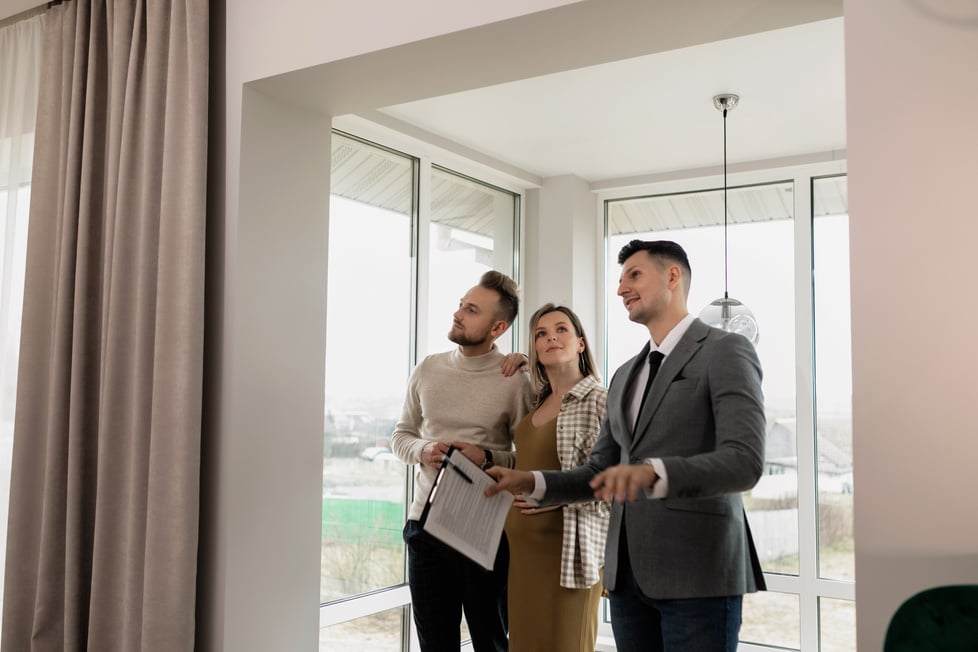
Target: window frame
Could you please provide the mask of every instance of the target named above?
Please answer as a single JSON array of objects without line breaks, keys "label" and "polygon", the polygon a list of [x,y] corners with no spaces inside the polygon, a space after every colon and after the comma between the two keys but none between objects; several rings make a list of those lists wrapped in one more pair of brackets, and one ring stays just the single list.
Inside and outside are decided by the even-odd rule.
[{"label": "window frame", "polygon": [[[526,180],[503,173],[496,169],[414,138],[350,116],[333,121],[332,133],[413,160],[413,202],[410,213],[411,227],[412,285],[411,307],[413,311],[409,344],[411,369],[427,355],[428,327],[425,317],[428,311],[429,293],[430,217],[432,173],[434,169],[483,185],[492,190],[513,194],[514,204],[513,231],[510,235],[512,277],[522,286],[522,263],[525,231]],[[406,579],[404,583],[321,603],[319,610],[319,629],[412,604]],[[402,650],[418,650],[410,609],[403,609]],[[514,351],[522,340],[521,322],[519,318],[511,327],[507,336]],[[406,472],[405,515],[414,495],[413,473]],[[405,579],[407,557],[405,553]],[[463,644],[463,650],[471,644]]]},{"label": "window frame", "polygon": [[[818,507],[815,427],[816,417],[814,367],[813,188],[814,179],[848,174],[846,160],[829,160],[795,165],[766,166],[765,162],[741,165],[728,175],[728,186],[743,186],[789,181],[793,182],[794,282],[796,406],[799,460],[798,481],[799,575],[765,574],[770,591],[798,595],[801,650],[818,650],[820,645],[819,614],[820,598],[855,601],[855,581],[822,579],[818,575]],[[423,317],[427,309],[428,243],[431,172],[433,166],[517,195],[513,240],[513,277],[524,287],[523,270],[526,224],[526,192],[540,181],[508,173],[503,167],[466,158],[422,141],[371,123],[345,123],[337,119],[333,126],[360,140],[412,156],[418,161],[414,233],[416,310],[412,346],[415,363],[426,354],[427,326]],[[595,244],[604,251],[604,257],[598,257],[596,275],[603,280],[597,293],[598,315],[596,334],[598,364],[607,368],[608,296],[607,259],[617,253],[609,251],[605,210],[606,201],[639,196],[696,192],[722,187],[722,176],[694,171],[687,175],[672,173],[647,177],[647,182],[619,188],[606,184],[594,184],[596,232],[603,234],[604,242]],[[320,606],[320,628],[410,604],[410,595],[406,583]],[[599,633],[599,649],[611,649],[612,634],[608,622],[602,622]],[[739,649],[745,652],[769,650],[770,646],[741,642]],[[516,350],[521,339],[521,319],[510,330]],[[405,610],[405,640],[411,626],[409,610]],[[404,649],[416,649],[414,640],[406,641]]]},{"label": "window frame", "polygon": [[[793,182],[794,220],[794,290],[796,407],[798,466],[799,567],[798,576],[764,573],[769,591],[797,595],[799,599],[800,650],[818,650],[820,645],[819,620],[819,598],[855,601],[855,582],[825,579],[818,577],[818,499],[816,485],[817,460],[815,435],[814,328],[813,231],[814,209],[812,185],[815,179],[848,174],[845,160],[827,161],[785,166],[768,166],[763,162],[739,165],[727,177],[727,187],[756,185],[789,181]],[[606,188],[596,192],[598,218],[603,225],[605,258],[598,273],[603,280],[599,294],[603,315],[598,324],[601,360],[605,376],[609,378],[615,369],[607,369],[608,312],[610,279],[607,275],[608,262],[618,254],[611,251],[605,207],[607,202],[646,195],[662,195],[700,192],[724,187],[721,175],[671,173],[660,176],[661,182],[652,176],[646,183],[619,188]],[[738,649],[742,652],[757,652],[774,649],[770,646],[741,642]],[[611,635],[610,624],[601,622],[598,635]]]}]

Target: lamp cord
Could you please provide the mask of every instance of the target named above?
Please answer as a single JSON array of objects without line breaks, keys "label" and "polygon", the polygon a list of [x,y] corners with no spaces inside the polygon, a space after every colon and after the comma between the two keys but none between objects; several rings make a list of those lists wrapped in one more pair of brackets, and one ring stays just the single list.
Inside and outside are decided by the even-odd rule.
[{"label": "lamp cord", "polygon": [[727,292],[727,110],[725,107],[723,110],[723,298],[726,299],[730,298]]}]

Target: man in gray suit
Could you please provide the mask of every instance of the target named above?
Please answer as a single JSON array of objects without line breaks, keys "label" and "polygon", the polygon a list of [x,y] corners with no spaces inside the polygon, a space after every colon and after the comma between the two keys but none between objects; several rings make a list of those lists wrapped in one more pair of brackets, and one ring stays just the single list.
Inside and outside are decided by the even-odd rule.
[{"label": "man in gray suit", "polygon": [[740,492],[753,488],[762,473],[765,430],[760,364],[752,344],[741,336],[710,327],[688,313],[686,306],[691,272],[685,251],[673,241],[632,241],[622,249],[617,260],[622,267],[618,290],[630,320],[647,326],[651,338],[640,354],[619,368],[610,383],[603,427],[586,465],[567,471],[516,471],[497,467],[488,471],[498,482],[488,493],[509,490],[546,505],[600,499],[613,504],[606,554],[605,583],[610,595],[612,625],[618,651],[734,652],[737,648],[743,594],[766,588],[746,519]]}]

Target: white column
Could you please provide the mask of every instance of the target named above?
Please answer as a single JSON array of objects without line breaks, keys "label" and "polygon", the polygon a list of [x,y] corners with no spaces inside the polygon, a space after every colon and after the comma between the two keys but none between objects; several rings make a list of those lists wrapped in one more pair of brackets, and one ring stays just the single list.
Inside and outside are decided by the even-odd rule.
[{"label": "white column", "polygon": [[220,443],[214,445],[219,483],[212,513],[217,522],[207,524],[216,534],[205,543],[212,548],[204,554],[215,564],[202,567],[211,594],[206,635],[211,649],[257,652],[272,650],[315,650],[318,645],[323,432],[327,252],[331,117],[279,103],[245,88],[243,101],[239,210],[230,266],[233,282],[228,285],[228,318],[223,375],[225,416]]},{"label": "white column", "polygon": [[567,175],[545,179],[540,189],[532,192],[528,202],[527,219],[527,261],[524,294],[524,310],[528,316],[543,304],[550,302],[568,306],[578,314],[591,341],[597,341],[597,318],[601,313],[598,304],[598,289],[602,279],[599,275],[602,237],[601,221],[596,215],[596,201],[587,181],[575,176]]}]

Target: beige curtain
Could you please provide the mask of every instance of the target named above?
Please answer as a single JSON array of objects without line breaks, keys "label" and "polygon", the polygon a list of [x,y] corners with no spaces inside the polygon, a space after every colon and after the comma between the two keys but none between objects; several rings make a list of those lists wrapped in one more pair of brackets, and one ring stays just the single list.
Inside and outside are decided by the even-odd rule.
[{"label": "beige curtain", "polygon": [[193,649],[200,454],[207,117],[208,9],[206,0],[72,0],[51,8],[46,19],[32,190],[15,428],[1,650],[179,651]]}]

